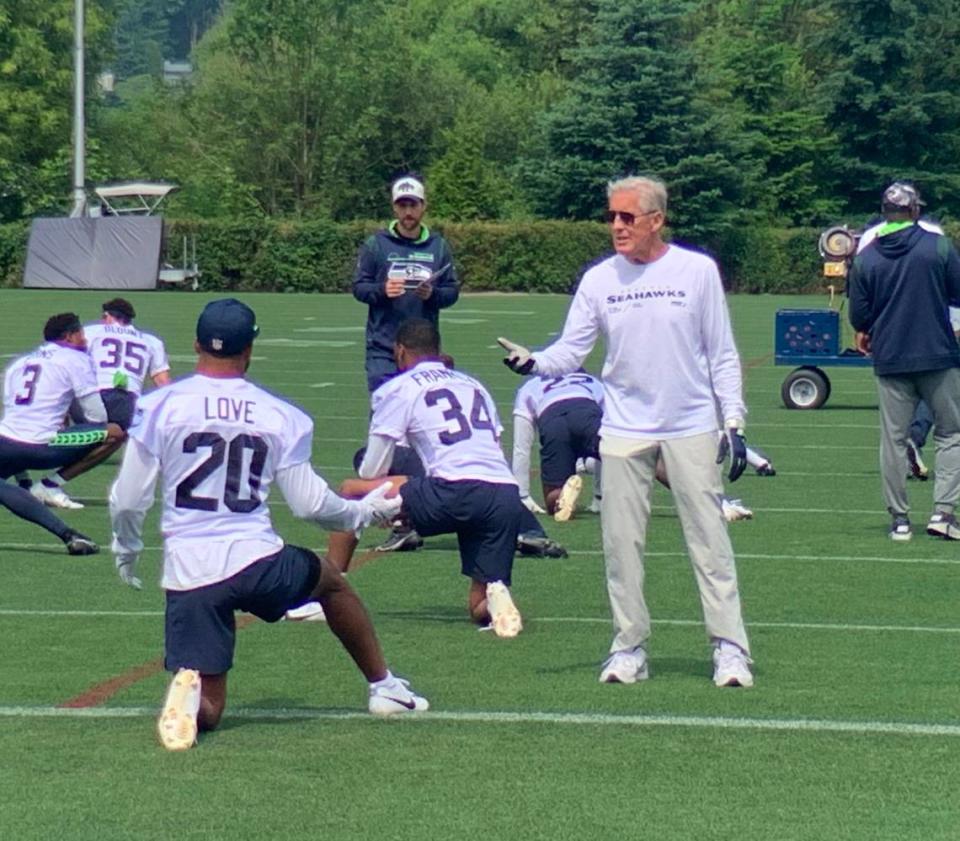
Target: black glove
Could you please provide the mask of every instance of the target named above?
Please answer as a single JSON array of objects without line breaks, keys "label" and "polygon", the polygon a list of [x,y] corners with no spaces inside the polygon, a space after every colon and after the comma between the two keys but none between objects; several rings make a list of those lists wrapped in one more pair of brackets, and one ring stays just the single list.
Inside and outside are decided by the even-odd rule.
[{"label": "black glove", "polygon": [[730,466],[727,478],[730,482],[736,481],[747,467],[747,450],[745,437],[741,429],[731,427],[726,429],[720,441],[716,463],[721,465],[729,455],[730,459]]},{"label": "black glove", "polygon": [[530,374],[533,370],[535,365],[535,361],[532,357],[530,351],[526,348],[501,337],[497,339],[498,343],[508,352],[507,356],[502,360],[504,364],[517,374],[524,375]]}]

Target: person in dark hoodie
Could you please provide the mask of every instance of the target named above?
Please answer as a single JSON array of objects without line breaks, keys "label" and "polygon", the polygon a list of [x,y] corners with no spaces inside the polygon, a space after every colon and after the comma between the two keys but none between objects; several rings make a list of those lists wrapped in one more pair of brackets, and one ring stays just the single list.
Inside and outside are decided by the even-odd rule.
[{"label": "person in dark hoodie", "polygon": [[[422,318],[439,327],[439,311],[454,304],[459,297],[459,287],[450,246],[443,237],[430,231],[422,221],[427,206],[423,181],[412,173],[395,180],[391,186],[391,198],[394,220],[385,228],[368,237],[360,247],[353,283],[353,294],[357,300],[368,305],[365,365],[368,389],[371,394],[384,383],[398,373],[394,355],[395,338],[400,324],[411,318]],[[424,543],[417,533],[407,528],[394,529],[379,549],[383,551],[409,551],[418,549]],[[409,448],[399,447],[397,452],[404,463],[406,475],[423,476],[424,471],[415,453]]]},{"label": "person in dark hoodie", "polygon": [[430,231],[422,221],[426,209],[425,188],[420,178],[408,175],[395,180],[390,188],[394,220],[387,227],[368,237],[360,247],[353,284],[353,294],[357,300],[368,305],[366,332],[366,375],[370,394],[398,372],[394,356],[394,342],[399,325],[409,318],[423,318],[438,326],[439,311],[454,304],[460,294],[450,246],[443,237]]},{"label": "person in dark hoodie", "polygon": [[878,390],[881,430],[880,457],[884,500],[892,519],[889,535],[895,541],[908,541],[912,536],[904,469],[910,425],[918,401],[925,400],[932,411],[935,427],[936,472],[934,486],[934,509],[926,529],[929,535],[949,540],[960,540],[960,527],[954,513],[960,494],[960,350],[950,322],[949,307],[960,305],[960,256],[947,238],[917,225],[922,203],[916,187],[897,181],[884,190],[881,205],[884,222],[873,241],[856,256],[849,275],[850,322],[857,332],[857,347],[872,355]]}]

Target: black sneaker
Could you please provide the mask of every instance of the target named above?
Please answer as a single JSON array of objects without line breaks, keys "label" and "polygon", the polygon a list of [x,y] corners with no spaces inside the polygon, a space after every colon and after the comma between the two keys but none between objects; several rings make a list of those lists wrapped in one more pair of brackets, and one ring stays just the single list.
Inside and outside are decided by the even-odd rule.
[{"label": "black sneaker", "polygon": [[933,515],[928,522],[927,527],[927,533],[932,536],[939,537],[948,540],[960,540],[960,526],[952,513],[938,512]]},{"label": "black sneaker", "polygon": [[74,556],[85,556],[99,553],[100,549],[95,542],[78,532],[70,532],[64,540],[69,555]]},{"label": "black sneaker", "polygon": [[756,468],[756,475],[766,477],[771,477],[776,476],[776,472],[771,463],[768,462]]},{"label": "black sneaker", "polygon": [[423,546],[424,541],[415,530],[409,529],[394,528],[383,543],[376,547],[375,551],[381,552],[398,551],[414,551]]},{"label": "black sneaker", "polygon": [[522,555],[527,556],[558,558],[564,558],[568,556],[568,552],[563,546],[547,537],[536,533],[518,534],[517,549]]},{"label": "black sneaker", "polygon": [[905,516],[895,516],[892,522],[889,532],[890,539],[899,542],[904,542],[909,541],[912,537],[911,525],[909,519]]}]

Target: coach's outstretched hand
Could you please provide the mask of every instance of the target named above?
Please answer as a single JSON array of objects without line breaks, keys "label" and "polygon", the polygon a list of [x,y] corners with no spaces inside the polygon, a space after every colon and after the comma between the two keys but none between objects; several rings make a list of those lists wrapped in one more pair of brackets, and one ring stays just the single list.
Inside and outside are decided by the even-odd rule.
[{"label": "coach's outstretched hand", "polygon": [[393,482],[385,482],[362,497],[361,501],[367,504],[371,510],[370,521],[382,526],[388,526],[396,517],[399,513],[402,505],[402,499],[398,493],[388,499],[387,495],[393,487]]},{"label": "coach's outstretched hand", "polygon": [[533,372],[535,365],[535,361],[532,357],[530,351],[526,348],[520,345],[514,343],[505,338],[501,337],[496,340],[507,352],[507,356],[503,359],[504,364],[517,374],[526,375]]},{"label": "coach's outstretched hand", "polygon": [[721,465],[729,455],[730,459],[730,465],[727,477],[730,482],[736,481],[743,473],[747,465],[747,453],[746,440],[742,429],[731,427],[726,429],[720,441],[716,462]]}]

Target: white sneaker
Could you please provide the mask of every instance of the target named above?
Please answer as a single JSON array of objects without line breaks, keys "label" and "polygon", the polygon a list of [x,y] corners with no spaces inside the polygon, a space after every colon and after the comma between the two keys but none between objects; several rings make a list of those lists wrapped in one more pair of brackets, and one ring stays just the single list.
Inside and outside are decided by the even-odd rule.
[{"label": "white sneaker", "polygon": [[310,601],[300,606],[285,611],[285,619],[289,621],[308,621],[325,622],[326,619],[322,605],[316,601]]},{"label": "white sneaker", "polygon": [[743,504],[741,500],[727,497],[722,497],[722,508],[723,514],[727,522],[735,522],[741,520],[748,520],[753,518],[753,512]]},{"label": "white sneaker", "polygon": [[750,661],[748,655],[735,645],[722,640],[715,646],[713,654],[714,668],[713,682],[718,687],[753,687],[754,679],[749,667]]},{"label": "white sneaker", "polygon": [[390,672],[386,678],[378,682],[370,684],[368,706],[369,712],[374,715],[385,716],[413,712],[425,711],[429,709],[429,702],[424,698],[415,694],[410,690],[408,681],[394,676]]},{"label": "white sneaker", "polygon": [[601,510],[602,502],[600,497],[594,496],[590,504],[587,509],[588,512],[596,514],[600,514]]},{"label": "white sneaker", "polygon": [[198,671],[190,669],[180,669],[171,682],[158,723],[158,733],[161,744],[168,750],[177,751],[189,749],[196,743],[198,727],[197,722],[201,693],[201,679]]},{"label": "white sneaker", "polygon": [[45,504],[46,506],[64,509],[83,509],[84,505],[71,499],[60,487],[53,488],[46,486],[41,482],[35,482],[30,489],[30,493],[37,499]]},{"label": "white sneaker", "polygon": [[522,618],[512,599],[509,589],[500,581],[487,583],[486,588],[487,609],[491,619],[491,625],[496,635],[502,638],[509,638],[516,637],[522,630]]},{"label": "white sneaker", "polygon": [[635,648],[614,652],[605,662],[599,677],[599,683],[615,683],[632,684],[649,677],[649,671],[646,652],[641,646]]},{"label": "white sneaker", "polygon": [[556,503],[554,518],[556,522],[565,522],[571,519],[575,512],[578,499],[582,489],[583,482],[580,476],[574,474],[567,479],[562,488]]}]

